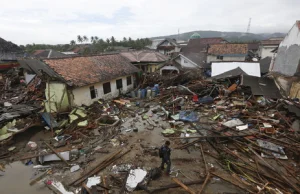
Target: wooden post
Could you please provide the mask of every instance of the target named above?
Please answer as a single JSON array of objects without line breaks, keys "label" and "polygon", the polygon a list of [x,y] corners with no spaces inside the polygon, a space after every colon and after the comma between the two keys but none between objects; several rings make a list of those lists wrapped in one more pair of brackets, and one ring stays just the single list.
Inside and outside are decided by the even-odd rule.
[{"label": "wooden post", "polygon": [[92,194],[91,190],[89,189],[85,183],[82,183],[82,185],[89,194]]},{"label": "wooden post", "polygon": [[[103,184],[105,188],[106,186],[107,189],[106,179],[108,177],[104,176],[103,177]],[[108,190],[106,189],[105,190],[105,194],[108,194]]]},{"label": "wooden post", "polygon": [[195,194],[195,192],[189,188],[178,179],[176,178],[172,178],[173,181],[179,185],[185,190],[191,194]]},{"label": "wooden post", "polygon": [[44,142],[48,148],[52,151],[65,163],[69,166],[71,165],[57,152],[57,151],[48,144],[49,143]]},{"label": "wooden post", "polygon": [[199,192],[197,193],[200,194],[201,194],[207,183],[210,178],[210,174],[208,171],[207,176]]}]

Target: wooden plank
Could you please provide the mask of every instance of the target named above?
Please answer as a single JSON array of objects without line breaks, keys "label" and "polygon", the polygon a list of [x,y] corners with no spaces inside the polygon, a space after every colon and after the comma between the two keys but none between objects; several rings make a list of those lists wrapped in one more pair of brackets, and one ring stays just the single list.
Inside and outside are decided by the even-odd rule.
[{"label": "wooden plank", "polygon": [[[180,187],[180,185],[176,184],[168,184],[170,185],[166,185],[158,188],[151,189],[153,188],[148,188],[148,190],[150,193],[154,193],[154,194],[158,192],[159,191],[165,190],[168,189]],[[189,185],[200,184],[204,182],[204,180],[198,180],[196,181],[184,182],[185,185]]]},{"label": "wooden plank", "polygon": [[179,185],[185,190],[191,194],[195,194],[195,192],[189,188],[178,179],[176,178],[172,178],[173,181]]},{"label": "wooden plank", "polygon": [[58,156],[63,162],[69,166],[71,165],[57,152],[57,151],[48,144],[49,143],[44,142],[49,149],[54,152],[54,154]]},{"label": "wooden plank", "polygon": [[210,173],[208,172],[205,180],[199,192],[197,193],[200,194],[201,194],[207,183],[210,178]]}]

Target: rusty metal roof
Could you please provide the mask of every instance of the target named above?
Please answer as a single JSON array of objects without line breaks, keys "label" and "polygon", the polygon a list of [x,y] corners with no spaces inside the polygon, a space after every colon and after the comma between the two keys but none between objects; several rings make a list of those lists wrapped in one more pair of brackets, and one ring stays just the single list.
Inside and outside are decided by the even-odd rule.
[{"label": "rusty metal roof", "polygon": [[137,68],[119,54],[107,54],[109,55],[92,56],[72,57],[68,58],[54,59],[48,59],[42,60],[51,68],[65,80],[68,85],[82,86],[91,84],[110,80],[118,77],[123,76],[129,75],[139,71],[139,69]]}]

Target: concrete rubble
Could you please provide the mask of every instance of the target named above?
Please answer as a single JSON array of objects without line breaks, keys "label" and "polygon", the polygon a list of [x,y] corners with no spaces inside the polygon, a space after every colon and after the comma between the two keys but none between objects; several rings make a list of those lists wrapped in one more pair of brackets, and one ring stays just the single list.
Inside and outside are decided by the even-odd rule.
[{"label": "concrete rubble", "polygon": [[[27,180],[32,185],[42,183],[55,193],[179,193],[183,192],[198,193],[300,193],[300,149],[299,116],[300,106],[299,99],[279,98],[269,98],[252,94],[250,87],[239,84],[241,76],[231,77],[227,79],[204,80],[175,75],[167,79],[154,73],[145,75],[135,91],[109,101],[98,100],[89,106],[75,107],[66,112],[54,113],[47,113],[44,106],[45,97],[43,79],[36,76],[37,81],[25,85],[14,71],[1,75],[0,86],[0,175],[5,177],[5,166],[15,161],[22,161],[24,165],[33,166],[33,176]],[[172,157],[171,175],[167,175],[159,169],[161,161],[158,155],[158,149],[167,140],[171,141]]]}]

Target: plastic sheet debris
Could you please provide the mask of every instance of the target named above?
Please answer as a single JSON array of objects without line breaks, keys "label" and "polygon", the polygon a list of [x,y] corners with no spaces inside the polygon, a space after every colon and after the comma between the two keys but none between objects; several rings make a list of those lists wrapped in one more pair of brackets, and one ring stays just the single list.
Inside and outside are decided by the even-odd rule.
[{"label": "plastic sheet debris", "polygon": [[214,102],[214,99],[210,96],[205,96],[207,97],[199,98],[198,103],[205,104],[210,104]]},{"label": "plastic sheet debris", "polygon": [[8,102],[4,102],[4,107],[8,107],[12,106],[12,104]]},{"label": "plastic sheet debris", "polygon": [[198,114],[196,112],[190,111],[180,111],[179,114],[179,120],[184,121],[191,122],[195,122],[199,120]]},{"label": "plastic sheet debris", "polygon": [[237,126],[243,125],[244,124],[241,120],[237,119],[233,119],[231,120],[230,120],[226,122],[223,123],[224,126],[231,128]]},{"label": "plastic sheet debris", "polygon": [[175,130],[173,129],[166,129],[162,131],[162,134],[167,134],[165,135],[169,134],[167,135],[171,134],[174,134],[175,132]]},{"label": "plastic sheet debris", "polygon": [[79,165],[75,165],[71,167],[70,170],[71,172],[75,172],[79,170],[80,168],[80,166]]},{"label": "plastic sheet debris", "polygon": [[133,169],[135,170],[130,170],[130,172],[126,182],[126,189],[129,191],[133,191],[136,187],[138,184],[138,183],[142,182],[147,174],[147,171],[140,169]]},{"label": "plastic sheet debris", "polygon": [[[44,162],[51,161],[60,161],[61,159],[55,154],[48,154],[50,155],[40,156],[39,155],[39,160],[42,165]],[[69,159],[70,161],[70,152],[68,151],[64,152],[61,152],[59,153],[61,157],[68,161]]]},{"label": "plastic sheet debris", "polygon": [[34,168],[32,169],[47,169],[52,167],[48,165],[36,165],[32,167]]},{"label": "plastic sheet debris", "polygon": [[53,181],[49,182],[47,183],[49,183],[55,188],[62,194],[75,194],[72,192],[70,192],[65,189],[62,183],[55,181],[51,182]]},{"label": "plastic sheet debris", "polygon": [[130,170],[131,169],[133,165],[131,164],[121,164],[119,165],[114,165],[111,170],[114,174],[118,174],[119,172],[123,172],[127,171],[126,172]]},{"label": "plastic sheet debris", "polygon": [[16,147],[14,146],[9,148],[8,147],[8,151],[12,151],[16,149]]},{"label": "plastic sheet debris", "polygon": [[101,177],[99,176],[95,176],[93,177],[89,177],[86,185],[88,188],[92,188],[91,187],[101,183]]},{"label": "plastic sheet debris", "polygon": [[88,125],[88,121],[86,119],[85,121],[79,122],[77,125],[77,126],[84,127]]},{"label": "plastic sheet debris", "polygon": [[41,115],[44,121],[46,122],[47,126],[54,128],[58,127],[58,123],[57,122],[51,114],[47,112],[43,112]]},{"label": "plastic sheet debris", "polygon": [[[280,152],[278,153],[276,153],[272,152],[272,155],[277,158],[282,159],[288,159],[288,158],[285,154],[284,150],[282,149],[284,148],[273,143],[258,139],[257,142],[260,147],[267,148],[267,149],[272,150],[278,152]],[[271,157],[263,153],[261,153],[261,156],[267,158],[271,158]],[[280,153],[281,153],[282,154],[278,154]]]},{"label": "plastic sheet debris", "polygon": [[238,131],[242,131],[243,130],[248,129],[248,124],[244,125],[238,126],[236,126],[236,128]]}]

